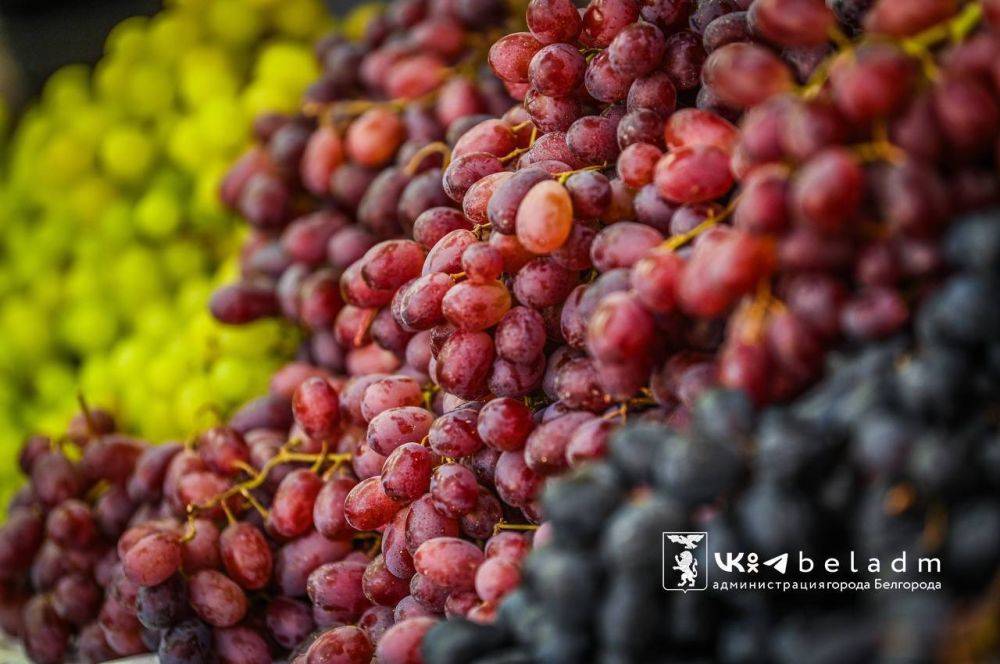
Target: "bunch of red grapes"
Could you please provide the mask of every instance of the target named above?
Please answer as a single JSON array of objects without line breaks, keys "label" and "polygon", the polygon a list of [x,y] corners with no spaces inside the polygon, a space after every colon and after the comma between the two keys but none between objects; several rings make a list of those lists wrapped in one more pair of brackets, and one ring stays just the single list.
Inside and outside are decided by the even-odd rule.
[{"label": "bunch of red grapes", "polygon": [[217,319],[234,324],[281,315],[308,332],[297,359],[275,374],[270,392],[188,443],[150,447],[122,436],[95,410],[75,423],[65,444],[29,439],[22,466],[32,478],[0,536],[4,628],[22,639],[36,662],[61,662],[73,649],[92,661],[155,649],[165,664],[206,662],[419,663],[423,636],[443,616],[492,623],[500,600],[518,586],[521,558],[547,536],[538,499],[546,478],[605,455],[609,434],[634,416],[686,428],[697,397],[717,386],[741,389],[758,405],[787,401],[819,379],[828,348],[885,338],[907,328],[912,311],[942,275],[940,235],[953,215],[1000,202],[1000,5],[990,1],[803,0],[594,0],[580,10],[569,0],[530,0],[521,33],[500,0],[395,0],[361,43],[327,40],[316,49],[325,71],[295,116],[262,116],[255,125],[258,144],[234,165],[222,188],[222,199],[251,224],[240,282],[217,291],[210,306]]},{"label": "bunch of red grapes", "polygon": [[[252,406],[227,425],[209,429],[188,445],[174,443],[152,446],[115,432],[113,419],[102,411],[89,411],[74,420],[63,442],[33,436],[23,447],[19,462],[31,481],[16,497],[0,537],[4,577],[0,616],[5,631],[22,639],[33,662],[62,662],[74,654],[93,663],[154,650],[165,664],[209,662],[265,664],[290,654],[290,662],[316,662],[415,662],[423,634],[444,614],[487,618],[498,600],[518,585],[520,561],[532,547],[530,535],[504,531],[502,507],[465,464],[444,463],[433,449],[466,442],[443,425],[430,434],[436,445],[401,444],[387,457],[353,454],[363,433],[355,424],[393,410],[407,390],[392,377],[375,383],[365,394],[341,397],[325,379],[311,378],[296,390],[293,408],[261,410]],[[383,436],[372,443],[384,451],[395,443]],[[485,550],[460,536],[485,543]]]}]

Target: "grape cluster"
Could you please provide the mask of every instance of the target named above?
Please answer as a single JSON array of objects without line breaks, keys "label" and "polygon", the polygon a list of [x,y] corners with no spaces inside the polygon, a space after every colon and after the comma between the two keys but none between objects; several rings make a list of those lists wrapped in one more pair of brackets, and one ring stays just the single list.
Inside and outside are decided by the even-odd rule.
[{"label": "grape cluster", "polygon": [[[989,301],[1000,235],[993,212],[949,228],[953,216],[998,203],[1000,14],[995,2],[823,2],[819,0],[593,0],[581,11],[570,0],[530,0],[523,15],[493,0],[396,0],[368,24],[363,40],[326,37],[315,48],[321,71],[297,108],[259,115],[252,126],[255,142],[220,182],[221,201],[250,223],[237,281],[214,292],[209,309],[218,322],[232,326],[292,321],[305,333],[295,359],[272,374],[268,393],[185,442],[152,447],[115,433],[106,413],[86,410],[63,440],[29,439],[21,458],[33,481],[17,498],[0,549],[10,560],[1,611],[37,661],[60,661],[74,649],[90,659],[156,649],[162,662],[468,662],[653,662],[667,651],[688,659],[805,661],[820,633],[861,660],[902,657],[877,634],[913,631],[933,640],[953,597],[971,601],[997,568],[996,519],[997,316]],[[918,548],[954,554],[947,597],[884,624],[867,605],[806,606],[796,599],[657,593],[662,530],[710,530],[759,551]],[[105,587],[86,608],[64,606],[56,586],[75,574]],[[98,553],[76,565],[63,526],[84,532],[89,517],[100,533],[79,549]],[[856,349],[824,361],[844,341]]]},{"label": "grape cluster", "polygon": [[[854,42],[841,33],[858,28],[858,17],[817,0],[734,2],[591,2],[581,16],[568,0],[529,2],[526,31],[504,36],[491,47],[490,63],[523,105],[540,135],[518,161],[513,175],[489,175],[501,180],[487,208],[493,233],[507,233],[534,257],[512,275],[516,298],[553,320],[551,337],[565,345],[557,358],[565,363],[549,395],[572,407],[594,409],[643,396],[654,399],[669,419],[684,420],[699,393],[714,385],[744,389],[759,403],[779,402],[797,395],[820,375],[825,349],[839,342],[885,338],[903,328],[925,285],[935,279],[942,261],[936,239],[950,215],[995,202],[1000,187],[996,168],[1000,119],[994,58],[1000,41],[988,28],[969,35],[984,12],[981,5],[873,3]],[[444,176],[456,178],[479,155],[455,159]],[[539,272],[546,276],[540,299],[528,285]]]},{"label": "grape cluster", "polygon": [[[712,389],[699,398],[686,427],[651,424],[622,428],[612,437],[608,458],[549,483],[542,502],[551,533],[523,562],[524,583],[503,601],[492,626],[454,619],[431,629],[423,645],[427,664],[518,662],[615,662],[682,661],[687,662],[988,661],[998,647],[997,632],[988,626],[999,610],[994,587],[1000,568],[1000,434],[994,414],[1000,394],[1000,315],[989,303],[1000,271],[1000,209],[961,219],[947,235],[943,251],[955,270],[916,313],[913,334],[867,344],[856,352],[835,354],[825,378],[811,390],[786,405],[757,410],[744,392]],[[661,591],[662,531],[708,531],[708,560],[716,552],[758,551],[760,558],[801,551],[819,561],[854,550],[865,566],[871,556],[884,561],[880,576],[888,581],[914,578],[887,566],[900,552],[941,558],[941,591],[858,592],[819,602],[814,593],[709,590],[705,592],[669,593]]]},{"label": "grape cluster", "polygon": [[[312,333],[301,353],[316,365],[337,373],[363,373],[400,367],[393,355],[401,355],[410,337],[386,315],[373,322],[371,310],[387,305],[386,288],[372,288],[361,282],[355,263],[378,243],[413,233],[417,217],[425,210],[450,203],[441,186],[441,166],[449,147],[442,141],[460,134],[472,119],[504,112],[513,104],[497,81],[478,67],[487,27],[500,25],[507,14],[502,3],[450,3],[399,2],[369,24],[361,42],[332,37],[320,41],[316,49],[324,73],[307,91],[299,115],[262,115],[254,125],[258,143],[233,166],[222,185],[221,199],[249,222],[252,232],[243,249],[242,280],[217,291],[210,304],[214,316],[225,323],[240,324],[281,314]],[[368,328],[378,330],[373,344]],[[455,212],[445,223],[456,225]]]},{"label": "grape cluster", "polygon": [[[226,410],[262,390],[275,365],[277,326],[273,322],[244,330],[224,330],[201,314],[221,263],[231,254],[238,229],[215,195],[226,167],[246,144],[252,116],[264,111],[292,109],[317,72],[309,44],[330,27],[320,0],[265,1],[221,0],[217,2],[172,2],[155,16],[130,18],[111,30],[102,59],[92,68],[76,65],[63,68],[49,79],[39,100],[20,117],[2,152],[0,274],[0,441],[4,460],[12,459],[25,430],[57,434],[76,407],[75,394],[82,389],[91,401],[112,407],[123,426],[158,440],[188,433],[200,419],[194,416],[209,401]],[[13,463],[3,463],[3,503],[13,488]]]},{"label": "grape cluster", "polygon": [[[3,630],[21,640],[33,662],[66,662],[73,653],[92,663],[153,650],[165,664],[216,662],[265,664],[286,655],[296,663],[368,662],[373,656],[385,664],[416,662],[423,635],[443,616],[472,616],[489,622],[498,601],[520,582],[520,562],[533,545],[529,528],[505,522],[506,513],[482,475],[498,454],[470,457],[461,451],[477,441],[475,409],[459,409],[435,421],[423,446],[410,435],[415,419],[422,397],[419,386],[407,376],[392,376],[369,382],[363,391],[315,375],[299,382],[290,400],[274,395],[249,403],[225,425],[208,429],[188,444],[169,443],[153,446],[116,432],[114,419],[105,411],[88,409],[71,421],[64,438],[29,437],[20,454],[21,469],[31,480],[12,501],[6,524],[0,530],[0,617]],[[442,460],[445,453],[463,457],[462,463]],[[377,421],[396,426],[378,430]]]}]

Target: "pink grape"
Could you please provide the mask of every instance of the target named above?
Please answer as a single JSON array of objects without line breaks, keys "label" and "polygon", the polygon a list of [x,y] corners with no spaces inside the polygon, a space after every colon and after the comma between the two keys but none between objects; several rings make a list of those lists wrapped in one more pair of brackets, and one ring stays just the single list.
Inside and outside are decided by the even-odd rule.
[{"label": "pink grape", "polygon": [[197,614],[208,623],[217,627],[229,627],[239,622],[247,612],[247,600],[245,594],[235,582],[221,573],[213,570],[202,570],[191,576],[188,581],[188,591],[191,604]]},{"label": "pink grape", "polygon": [[483,559],[483,551],[470,542],[453,537],[436,537],[421,544],[414,554],[414,563],[417,571],[438,585],[455,590],[468,590],[473,588],[476,570]]},{"label": "pink grape", "polygon": [[399,507],[399,503],[390,498],[385,492],[382,486],[380,477],[376,476],[363,480],[351,490],[345,501],[345,518],[352,527],[360,531],[372,530],[389,522]]}]

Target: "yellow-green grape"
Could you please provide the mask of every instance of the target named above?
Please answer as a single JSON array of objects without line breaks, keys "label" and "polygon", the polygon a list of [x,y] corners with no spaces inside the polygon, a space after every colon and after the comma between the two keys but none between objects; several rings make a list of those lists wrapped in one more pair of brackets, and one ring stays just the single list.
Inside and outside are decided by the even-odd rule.
[{"label": "yellow-green grape", "polygon": [[105,42],[105,48],[108,53],[123,60],[133,60],[143,57],[147,42],[146,29],[149,23],[149,18],[142,16],[126,18],[111,30]]},{"label": "yellow-green grape", "polygon": [[202,35],[203,30],[197,18],[188,14],[174,13],[164,13],[151,19],[148,35],[148,43],[150,51],[154,58],[166,62],[172,62],[177,60],[197,44]]},{"label": "yellow-green grape", "polygon": [[148,133],[143,131],[138,126],[122,125],[111,130],[102,141],[100,148],[101,163],[106,173],[119,182],[128,183],[136,183],[142,181],[147,175],[154,162],[156,155],[156,147],[148,137]]},{"label": "yellow-green grape", "polygon": [[175,410],[180,430],[193,433],[212,425],[217,418],[216,414],[221,408],[213,392],[209,379],[205,376],[198,375],[191,378],[181,386],[176,395]]},{"label": "yellow-green grape", "polygon": [[286,0],[275,5],[272,10],[272,16],[279,31],[291,37],[305,39],[315,34],[318,26],[324,32],[332,28],[332,21],[319,5],[309,0]]},{"label": "yellow-green grape", "polygon": [[251,90],[257,85],[275,88],[278,95],[283,94],[293,98],[296,105],[302,93],[319,75],[318,67],[311,49],[304,45],[287,41],[276,41],[265,48],[257,62],[255,73],[258,80],[251,86]]},{"label": "yellow-green grape", "polygon": [[154,189],[145,193],[139,200],[136,206],[134,220],[139,232],[147,237],[154,239],[165,239],[173,235],[182,224],[182,213],[181,204],[173,192],[163,189]]},{"label": "yellow-green grape", "polygon": [[139,117],[150,118],[161,112],[172,104],[173,100],[175,82],[167,69],[161,65],[150,63],[142,63],[132,67],[129,89],[130,112]]},{"label": "yellow-green grape", "polygon": [[132,211],[130,203],[122,199],[118,199],[109,205],[102,213],[98,223],[97,233],[113,246],[121,246],[135,239],[135,232],[131,221]]},{"label": "yellow-green grape", "polygon": [[198,129],[202,140],[210,147],[215,149],[217,154],[229,154],[248,140],[248,122],[244,111],[234,99],[223,97],[216,97],[204,103],[198,111],[196,116]]},{"label": "yellow-green grape", "polygon": [[264,29],[263,19],[255,9],[238,0],[216,0],[209,7],[206,21],[208,30],[223,43],[238,47],[247,45],[259,38]]},{"label": "yellow-green grape", "polygon": [[84,65],[69,65],[56,72],[47,80],[42,93],[42,103],[57,114],[72,114],[71,109],[79,109],[90,102],[89,83],[89,69]]},{"label": "yellow-green grape", "polygon": [[39,160],[36,175],[43,183],[58,186],[67,184],[83,176],[91,170],[93,161],[93,151],[82,141],[69,133],[64,133],[53,137],[45,146]]},{"label": "yellow-green grape", "polygon": [[95,66],[95,82],[97,91],[105,101],[118,107],[126,105],[129,92],[129,85],[131,74],[131,62],[124,60],[103,60]]},{"label": "yellow-green grape", "polygon": [[219,198],[219,188],[227,170],[227,165],[221,161],[214,164],[208,164],[198,176],[190,203],[190,209],[192,225],[201,232],[213,232],[221,226],[226,225],[229,218]]},{"label": "yellow-green grape", "polygon": [[162,261],[165,272],[170,279],[176,282],[197,279],[199,275],[204,273],[209,264],[210,258],[199,244],[189,239],[179,238],[171,241],[164,249]]},{"label": "yellow-green grape", "polygon": [[225,97],[232,97],[237,93],[239,86],[236,71],[231,58],[227,52],[217,47],[206,45],[202,45],[191,50],[183,55],[179,64],[179,87],[182,98],[186,105],[196,110],[205,100],[216,96]]},{"label": "yellow-green grape", "polygon": [[27,367],[45,357],[52,343],[52,328],[46,312],[28,299],[9,297],[0,305],[0,325],[4,330],[4,338],[9,352],[0,353],[0,362],[14,369]]},{"label": "yellow-green grape", "polygon": [[99,221],[107,209],[117,200],[119,193],[117,188],[105,179],[97,175],[91,175],[80,180],[69,193],[68,201],[71,212],[77,216],[82,225],[89,229],[99,224]]},{"label": "yellow-green grape", "polygon": [[82,354],[89,354],[109,348],[118,333],[118,323],[115,317],[111,315],[106,304],[97,300],[83,300],[72,303],[62,316],[58,324],[59,338],[76,352]]},{"label": "yellow-green grape", "polygon": [[64,403],[68,399],[72,399],[75,392],[76,376],[70,367],[58,362],[48,362],[39,367],[34,376],[35,389],[42,403],[57,404]]},{"label": "yellow-green grape", "polygon": [[248,392],[254,382],[254,370],[253,363],[236,357],[224,357],[214,363],[209,373],[210,383],[213,393],[217,398],[226,403],[235,402]]}]

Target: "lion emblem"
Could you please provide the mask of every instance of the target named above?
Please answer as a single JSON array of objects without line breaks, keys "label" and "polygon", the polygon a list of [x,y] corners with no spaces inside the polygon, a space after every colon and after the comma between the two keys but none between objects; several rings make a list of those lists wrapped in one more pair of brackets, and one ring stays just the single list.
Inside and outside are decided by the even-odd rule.
[{"label": "lion emblem", "polygon": [[694,587],[697,577],[697,570],[698,562],[690,551],[685,550],[674,557],[676,565],[672,568],[682,573],[678,587]]}]

